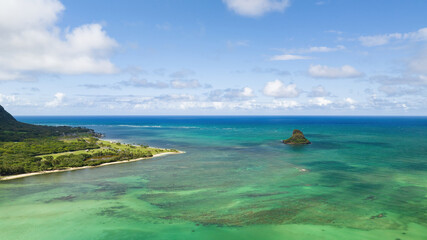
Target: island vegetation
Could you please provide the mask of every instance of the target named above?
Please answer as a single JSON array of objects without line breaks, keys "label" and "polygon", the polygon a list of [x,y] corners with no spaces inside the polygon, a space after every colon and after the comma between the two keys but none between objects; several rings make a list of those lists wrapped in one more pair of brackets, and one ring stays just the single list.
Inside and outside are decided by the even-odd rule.
[{"label": "island vegetation", "polygon": [[14,175],[19,174],[72,168],[88,166],[97,166],[106,163],[151,157],[157,154],[164,153],[178,153],[179,151],[172,149],[164,149],[154,148],[143,145],[122,144],[117,142],[111,142],[99,139],[101,135],[90,129],[78,127],[70,127],[66,126],[58,127],[33,125],[19,122],[11,115],[0,106],[0,176]]},{"label": "island vegetation", "polygon": [[292,131],[294,132],[293,133],[291,137],[285,140],[283,140],[283,143],[288,144],[294,145],[305,144],[311,144],[311,142],[307,139],[306,139],[304,135],[300,130],[296,129]]}]

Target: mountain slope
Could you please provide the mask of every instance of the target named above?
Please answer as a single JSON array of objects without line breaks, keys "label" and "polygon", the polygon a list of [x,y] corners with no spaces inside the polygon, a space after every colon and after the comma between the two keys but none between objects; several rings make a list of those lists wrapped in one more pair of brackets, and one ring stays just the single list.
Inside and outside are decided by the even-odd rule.
[{"label": "mountain slope", "polygon": [[24,123],[18,121],[0,105],[0,142],[15,141],[13,142],[22,141],[32,138],[39,138],[50,137],[80,135],[84,134],[93,136],[97,135],[93,130],[85,128],[79,127],[57,126],[59,127],[49,126],[36,125]]},{"label": "mountain slope", "polygon": [[7,124],[13,124],[18,121],[9,113],[0,105],[0,125]]}]

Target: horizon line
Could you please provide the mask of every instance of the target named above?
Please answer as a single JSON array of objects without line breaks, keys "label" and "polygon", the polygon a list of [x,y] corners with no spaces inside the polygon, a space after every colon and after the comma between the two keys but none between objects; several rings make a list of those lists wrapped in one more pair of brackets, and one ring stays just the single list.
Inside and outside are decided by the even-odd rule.
[{"label": "horizon line", "polygon": [[269,114],[263,115],[165,115],[160,114],[156,115],[133,115],[12,115],[15,117],[427,117],[427,115],[267,115]]}]

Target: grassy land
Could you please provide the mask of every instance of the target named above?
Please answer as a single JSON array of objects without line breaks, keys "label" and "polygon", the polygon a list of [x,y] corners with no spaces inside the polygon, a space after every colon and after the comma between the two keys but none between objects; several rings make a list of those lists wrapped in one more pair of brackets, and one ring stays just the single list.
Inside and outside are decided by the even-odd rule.
[{"label": "grassy land", "polygon": [[179,152],[172,149],[162,149],[152,148],[142,145],[134,145],[115,143],[104,141],[99,139],[102,135],[90,129],[80,127],[58,126],[59,127],[35,125],[19,122],[0,105],[0,178],[3,176],[37,172],[89,166],[94,166],[106,163],[149,157],[157,154],[169,152]]},{"label": "grassy land", "polygon": [[[100,148],[93,149],[89,149],[58,153],[48,154],[36,156],[45,160],[50,159],[49,156],[56,160],[59,157],[67,156],[72,154],[75,155],[87,154],[93,156],[87,160],[89,160],[97,157],[94,156],[117,156],[121,153],[129,153],[136,156],[140,156],[147,157],[152,156],[159,153],[170,152],[177,152],[176,150],[170,149],[165,149],[153,148],[146,146],[126,144],[122,144],[117,142],[113,142],[97,139],[96,144]],[[77,141],[74,139],[72,140],[62,140],[70,143]],[[86,140],[88,138],[83,138]]]},{"label": "grassy land", "polygon": [[0,142],[0,175],[2,176],[43,171],[67,169],[68,168],[88,166],[96,166],[105,163],[121,161],[147,157],[151,157],[156,154],[170,152],[178,152],[178,150],[153,148],[142,145],[138,145],[124,144],[106,141],[93,137],[75,137],[71,138],[49,138],[28,140],[23,142]]}]

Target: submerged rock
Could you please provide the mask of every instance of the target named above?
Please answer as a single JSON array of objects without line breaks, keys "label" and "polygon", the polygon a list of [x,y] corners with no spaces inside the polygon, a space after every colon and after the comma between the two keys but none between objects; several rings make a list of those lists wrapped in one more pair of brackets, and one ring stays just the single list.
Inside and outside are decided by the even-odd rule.
[{"label": "submerged rock", "polygon": [[287,144],[291,144],[295,145],[300,144],[311,144],[311,142],[307,139],[305,137],[301,131],[296,129],[295,129],[291,137],[285,140],[283,140],[283,143]]}]

